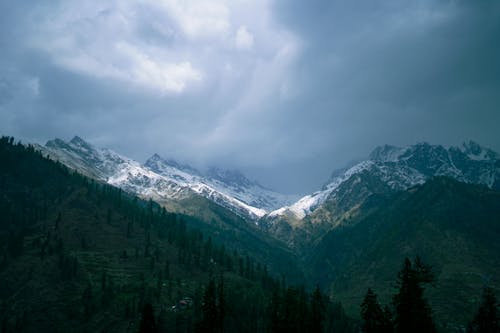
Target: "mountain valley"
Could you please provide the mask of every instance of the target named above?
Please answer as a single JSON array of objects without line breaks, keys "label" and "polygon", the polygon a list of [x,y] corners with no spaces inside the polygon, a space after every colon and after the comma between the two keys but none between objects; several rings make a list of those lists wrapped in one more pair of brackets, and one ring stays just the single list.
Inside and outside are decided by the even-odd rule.
[{"label": "mountain valley", "polygon": [[[75,221],[56,233],[58,237],[46,236],[53,242],[63,239],[69,250],[66,254],[80,263],[79,270],[96,278],[100,270],[107,271],[122,288],[137,286],[138,280],[113,271],[122,269],[112,256],[118,256],[123,247],[128,254],[134,252],[150,261],[151,242],[163,253],[176,270],[178,296],[165,296],[164,302],[171,303],[183,293],[195,295],[196,285],[207,279],[207,270],[190,267],[207,248],[207,242],[223,248],[225,253],[231,254],[232,265],[239,265],[239,271],[224,264],[219,268],[227,272],[229,284],[237,286],[254,274],[245,273],[248,264],[280,285],[303,283],[308,290],[317,285],[331,298],[342,303],[348,316],[359,318],[359,306],[368,287],[375,290],[384,304],[390,304],[395,290],[393,278],[404,259],[418,256],[431,265],[437,281],[426,293],[441,331],[450,332],[464,328],[478,303],[481,289],[485,284],[498,291],[500,272],[500,248],[497,241],[500,236],[500,159],[498,154],[473,142],[450,148],[423,143],[403,148],[385,146],[376,148],[367,159],[343,170],[336,171],[321,190],[301,198],[285,195],[269,190],[238,172],[212,168],[204,173],[155,154],[143,164],[106,149],[96,147],[76,136],[69,143],[59,139],[49,141],[45,146],[29,145],[30,149],[54,160],[60,168],[67,167],[83,177],[83,188],[71,184],[67,199],[55,196],[52,212],[27,230],[23,243],[37,242],[45,233],[52,234],[50,223],[60,220],[56,207],[61,207],[63,221]],[[129,218],[110,202],[101,207],[91,193],[100,193],[99,186],[110,193],[118,193],[158,212],[164,211],[176,221],[180,220],[202,240],[202,245],[187,245],[186,240],[165,245],[160,236],[153,238],[139,218]],[[96,211],[95,219],[112,221],[109,228],[105,223],[87,227],[76,221],[90,221],[86,211]],[[119,235],[138,223],[144,230],[137,238]],[[174,258],[171,253],[181,253],[186,245],[190,252],[187,267],[183,257]],[[10,276],[15,268],[8,257],[9,245],[3,252]],[[163,223],[160,217],[154,224],[154,233],[161,236]],[[40,208],[46,205],[38,193],[31,200]],[[98,257],[101,263],[95,269],[88,256]],[[148,278],[152,286],[159,272],[151,271]],[[34,183],[45,173],[42,169],[32,175]],[[4,235],[17,235],[12,226],[4,229]],[[4,197],[13,196],[9,187],[3,184]],[[24,164],[20,170],[29,175],[29,164]],[[84,284],[79,284],[79,292],[84,293]],[[101,246],[101,242],[109,242],[111,247]],[[11,162],[14,171],[17,163],[14,158]],[[92,325],[100,326],[96,316]],[[27,253],[40,251],[36,246]],[[125,324],[117,319],[117,328]],[[7,179],[18,179],[8,173]],[[262,293],[269,295],[269,288]]]}]

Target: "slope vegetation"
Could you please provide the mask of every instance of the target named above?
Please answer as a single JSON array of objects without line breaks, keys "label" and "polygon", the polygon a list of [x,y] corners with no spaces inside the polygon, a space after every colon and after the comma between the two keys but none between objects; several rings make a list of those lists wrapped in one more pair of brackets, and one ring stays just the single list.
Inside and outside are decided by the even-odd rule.
[{"label": "slope vegetation", "polygon": [[421,256],[424,261],[431,264],[437,276],[437,284],[428,293],[439,322],[454,325],[465,324],[475,308],[482,287],[486,283],[498,289],[500,282],[500,193],[483,186],[467,184],[445,177],[436,177],[424,184],[399,193],[383,195],[371,195],[359,209],[356,215],[322,237],[314,248],[309,251],[305,263],[310,265],[310,275],[342,300],[351,314],[357,313],[362,297],[369,286],[375,289],[386,303],[390,302],[390,297],[394,292],[393,277],[404,257]]},{"label": "slope vegetation", "polygon": [[[203,231],[193,227],[204,222],[183,215],[170,213],[151,201],[143,201],[109,185],[98,183],[70,170],[61,164],[46,159],[33,148],[13,143],[13,138],[1,138],[0,143],[0,261],[0,318],[3,332],[138,332],[142,314],[148,303],[152,305],[155,322],[162,331],[186,331],[203,330],[205,309],[201,306],[209,284],[215,279],[219,289],[225,286],[223,291],[226,304],[223,322],[228,331],[263,331],[266,326],[266,308],[271,289],[280,284],[272,277],[279,270],[270,263],[278,262],[294,272],[293,263],[282,251],[250,236],[235,227],[231,229],[221,222],[225,217],[215,212],[220,222],[211,224]],[[221,225],[234,232],[235,241],[230,246],[222,243],[226,238],[217,236],[226,232]],[[268,267],[255,258],[262,258]]]}]

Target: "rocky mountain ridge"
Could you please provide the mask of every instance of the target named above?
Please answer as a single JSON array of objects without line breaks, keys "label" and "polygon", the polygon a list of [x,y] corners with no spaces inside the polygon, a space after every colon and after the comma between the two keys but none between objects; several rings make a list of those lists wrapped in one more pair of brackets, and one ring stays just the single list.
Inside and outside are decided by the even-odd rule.
[{"label": "rocky mountain ridge", "polygon": [[250,180],[238,171],[213,168],[204,173],[192,167],[154,154],[143,164],[121,155],[109,149],[96,147],[77,136],[68,142],[58,139],[51,140],[39,148],[53,158],[85,174],[146,198],[151,198],[158,201],[175,200],[195,195],[200,195],[237,214],[271,229],[282,229],[283,223],[288,224],[288,228],[303,228],[321,226],[320,231],[345,222],[356,213],[356,208],[371,194],[406,190],[413,186],[425,183],[428,179],[438,176],[447,176],[466,183],[481,184],[493,189],[500,189],[500,159],[499,154],[472,141],[464,143],[461,147],[446,147],[424,143],[403,147],[386,145],[375,148],[367,159],[345,169],[335,171],[321,190],[296,200],[296,196],[284,195],[268,189],[255,182]]},{"label": "rocky mountain ridge", "polygon": [[37,148],[54,159],[84,174],[143,197],[159,201],[183,199],[192,195],[200,195],[220,205],[245,218],[255,220],[263,216],[270,211],[292,202],[296,197],[284,195],[265,188],[257,183],[249,180],[239,172],[212,168],[205,174],[189,166],[180,164],[175,161],[164,159],[156,153],[143,164],[119,154],[109,149],[95,147],[76,135],[71,141],[67,142],[60,139],[49,140],[45,146],[37,146]]},{"label": "rocky mountain ridge", "polygon": [[367,173],[385,183],[391,190],[398,191],[405,190],[415,185],[422,184],[430,178],[437,176],[447,176],[466,183],[483,184],[491,188],[500,189],[500,155],[490,149],[485,148],[474,142],[465,142],[461,147],[454,147],[446,148],[440,145],[431,145],[427,143],[421,143],[405,147],[398,147],[387,145],[381,146],[374,149],[367,160],[362,161],[344,170],[336,170],[330,179],[321,190],[303,197],[293,204],[279,209],[270,213],[269,217],[282,216],[292,216],[298,219],[302,219],[316,210],[326,201],[333,198],[341,191],[341,187],[352,177],[356,177],[363,173]]}]

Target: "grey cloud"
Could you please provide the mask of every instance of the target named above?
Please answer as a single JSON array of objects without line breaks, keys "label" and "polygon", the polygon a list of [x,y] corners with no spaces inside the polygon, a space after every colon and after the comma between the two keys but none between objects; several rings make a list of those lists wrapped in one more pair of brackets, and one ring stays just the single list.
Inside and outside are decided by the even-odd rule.
[{"label": "grey cloud", "polygon": [[[0,5],[0,42],[3,52],[0,58],[0,129],[2,133],[42,142],[56,136],[69,138],[77,134],[96,144],[109,147],[142,161],[155,152],[200,166],[217,165],[241,169],[264,184],[288,192],[304,192],[317,189],[333,170],[368,154],[375,145],[388,143],[402,146],[424,140],[448,145],[472,138],[500,152],[500,138],[496,127],[500,120],[500,4],[496,1],[374,1],[278,0],[273,2],[270,23],[263,26],[251,26],[252,22],[262,22],[246,9],[235,10],[239,16],[232,17],[228,35],[194,39],[184,33],[172,13],[151,6],[137,5],[124,14],[128,21],[124,27],[109,26],[106,18],[119,19],[121,9],[110,1],[94,20],[67,29],[78,29],[64,34],[46,26],[49,18],[56,22],[61,8],[72,2],[5,2]],[[44,40],[48,46],[62,36],[79,40],[74,54],[96,53],[101,61],[120,61],[108,55],[107,47],[120,38],[140,49],[147,49],[160,59],[177,62],[187,60],[202,73],[203,81],[190,83],[182,93],[159,93],[115,77],[101,77],[97,73],[81,71],[63,66],[55,50],[38,47]],[[237,29],[244,24],[254,36],[254,48],[243,52],[231,44]],[[93,26],[99,26],[98,36],[93,36]]]},{"label": "grey cloud", "polygon": [[375,145],[384,143],[407,144],[425,140],[437,143],[456,144],[467,138],[473,138],[498,150],[500,141],[492,123],[500,123],[500,95],[494,92],[500,91],[499,68],[500,50],[497,41],[500,35],[500,15],[498,2],[451,2],[446,1],[412,2],[379,1],[374,2],[316,1],[306,3],[298,1],[278,1],[275,12],[283,23],[295,31],[305,41],[303,53],[292,72],[302,94],[295,105],[301,108],[311,108],[301,125],[308,126],[305,119],[310,118],[308,133],[324,132],[326,141],[322,162],[328,165],[339,165],[345,161],[365,153]]}]

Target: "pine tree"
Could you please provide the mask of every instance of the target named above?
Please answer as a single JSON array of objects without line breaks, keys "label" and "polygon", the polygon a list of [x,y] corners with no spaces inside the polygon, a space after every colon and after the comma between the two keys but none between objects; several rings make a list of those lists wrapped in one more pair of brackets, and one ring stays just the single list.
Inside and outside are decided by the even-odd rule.
[{"label": "pine tree", "polygon": [[267,312],[269,316],[268,323],[268,328],[269,332],[281,332],[282,312],[282,299],[280,290],[277,286],[274,289],[269,303]]},{"label": "pine tree", "polygon": [[383,310],[383,314],[382,321],[381,330],[382,332],[393,333],[394,331],[394,326],[392,320],[392,314],[389,307],[386,305]]},{"label": "pine tree", "polygon": [[385,333],[392,332],[392,324],[389,316],[388,311],[384,311],[379,303],[378,304],[377,296],[370,287],[369,288],[361,305],[361,317],[363,321],[362,328],[362,332],[367,333]]},{"label": "pine tree", "polygon": [[146,303],[148,304],[145,304],[142,311],[142,315],[140,325],[139,333],[154,333],[156,330],[156,325],[154,315],[154,311],[152,306],[150,303]]},{"label": "pine tree", "polygon": [[486,286],[483,291],[482,300],[479,308],[473,320],[469,325],[467,331],[469,333],[500,333],[500,318],[497,300],[494,293],[492,289]]},{"label": "pine tree", "polygon": [[224,280],[222,274],[221,274],[217,288],[217,316],[218,320],[217,325],[220,332],[224,332],[224,323],[226,308],[225,297],[224,284]]},{"label": "pine tree", "polygon": [[324,298],[318,285],[314,291],[312,295],[311,302],[311,326],[312,332],[323,332],[323,322],[325,318],[325,310],[326,306],[325,303]]},{"label": "pine tree", "polygon": [[403,267],[399,273],[397,283],[399,289],[397,294],[393,296],[393,301],[395,309],[395,319],[394,317],[395,331],[398,333],[413,333],[426,332],[431,333],[436,331],[432,317],[430,308],[423,296],[424,289],[423,285],[432,282],[434,278],[429,266],[427,266],[417,257],[413,264],[407,257],[404,261]]},{"label": "pine tree", "polygon": [[88,284],[82,295],[83,311],[84,317],[86,320],[90,318],[92,314],[94,309],[93,300],[92,288],[90,284]]},{"label": "pine tree", "polygon": [[301,296],[301,291],[294,287],[290,287],[284,292],[283,303],[283,323],[282,323],[285,332],[303,332],[305,331],[304,327],[306,323],[305,323],[304,319],[307,319],[308,314],[307,311],[307,305],[304,306],[305,301]]},{"label": "pine tree", "polygon": [[210,278],[209,282],[207,286],[203,295],[202,302],[202,321],[200,326],[202,332],[212,333],[216,332],[218,316],[217,305],[217,295],[216,286],[213,278]]}]

